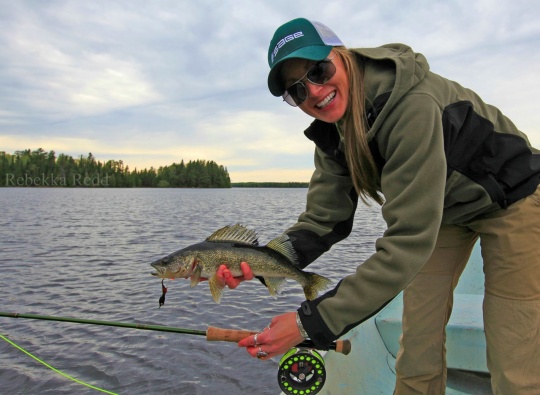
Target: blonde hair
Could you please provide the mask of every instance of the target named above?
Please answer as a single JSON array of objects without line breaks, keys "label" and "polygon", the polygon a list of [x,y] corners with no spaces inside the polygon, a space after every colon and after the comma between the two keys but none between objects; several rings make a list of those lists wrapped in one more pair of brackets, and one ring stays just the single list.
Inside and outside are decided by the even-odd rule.
[{"label": "blonde hair", "polygon": [[383,199],[379,191],[379,171],[370,150],[366,135],[367,131],[366,119],[364,86],[363,79],[363,68],[360,67],[354,54],[345,47],[334,47],[334,50],[340,58],[343,64],[349,80],[349,98],[347,108],[343,117],[338,124],[343,131],[345,142],[345,154],[354,188],[364,203],[368,203],[366,199],[370,198],[382,205]]}]

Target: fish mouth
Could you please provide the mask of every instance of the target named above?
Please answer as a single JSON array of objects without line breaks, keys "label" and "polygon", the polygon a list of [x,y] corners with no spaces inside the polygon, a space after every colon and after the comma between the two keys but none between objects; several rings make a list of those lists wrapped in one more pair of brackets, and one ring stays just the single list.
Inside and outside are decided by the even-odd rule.
[{"label": "fish mouth", "polygon": [[164,265],[162,260],[150,264],[155,271],[150,273],[151,275],[156,277],[168,279],[179,278],[188,278],[184,275],[184,271],[182,267],[172,267],[166,264]]},{"label": "fish mouth", "polygon": [[155,262],[150,265],[156,270],[156,271],[149,273],[153,276],[164,278],[164,275],[165,271],[159,264],[159,262]]}]

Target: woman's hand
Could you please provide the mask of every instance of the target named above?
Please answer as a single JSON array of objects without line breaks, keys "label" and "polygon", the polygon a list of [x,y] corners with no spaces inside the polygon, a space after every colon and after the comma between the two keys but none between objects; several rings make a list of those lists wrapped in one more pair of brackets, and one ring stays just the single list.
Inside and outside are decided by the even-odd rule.
[{"label": "woman's hand", "polygon": [[290,312],[273,318],[269,326],[259,333],[241,340],[238,344],[239,347],[245,347],[247,352],[252,356],[263,360],[284,354],[292,348],[304,340],[298,328],[296,321],[296,312]]},{"label": "woman's hand", "polygon": [[221,265],[218,269],[217,274],[218,279],[227,285],[230,289],[234,289],[238,287],[242,281],[248,281],[254,279],[254,275],[248,263],[242,262],[240,265],[243,275],[238,277],[233,277],[229,269],[225,265]]},{"label": "woman's hand", "polygon": [[[218,280],[223,284],[227,286],[231,289],[235,289],[239,286],[241,282],[251,280],[255,277],[248,263],[243,262],[239,265],[243,275],[238,277],[233,277],[230,271],[226,265],[221,265],[218,269],[216,273]],[[206,281],[209,279],[201,277],[198,281]]]}]

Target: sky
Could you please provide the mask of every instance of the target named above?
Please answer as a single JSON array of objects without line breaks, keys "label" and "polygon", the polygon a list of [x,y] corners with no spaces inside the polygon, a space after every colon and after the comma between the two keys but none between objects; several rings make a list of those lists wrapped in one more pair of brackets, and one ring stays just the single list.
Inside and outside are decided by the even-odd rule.
[{"label": "sky", "polygon": [[12,153],[18,150],[43,148],[75,157],[92,153],[98,161],[123,160],[130,170],[164,166],[191,160],[211,160],[226,167],[233,182],[265,181],[286,182],[308,182],[313,169],[313,144],[302,133],[313,119],[268,93],[267,84],[267,51],[270,39],[278,26],[294,18],[303,17],[322,22],[331,28],[348,47],[372,47],[394,42],[404,43],[426,56],[433,71],[476,91],[485,101],[498,107],[526,134],[533,145],[540,149],[540,3],[536,0],[429,0],[332,1],[310,0],[175,0],[0,0],[0,151]]}]

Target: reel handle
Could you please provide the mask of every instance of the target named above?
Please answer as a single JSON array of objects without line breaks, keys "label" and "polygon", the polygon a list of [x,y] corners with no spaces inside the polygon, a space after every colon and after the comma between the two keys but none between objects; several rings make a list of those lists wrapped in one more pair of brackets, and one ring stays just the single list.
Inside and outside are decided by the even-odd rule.
[{"label": "reel handle", "polygon": [[[211,326],[207,328],[206,335],[207,341],[219,341],[234,342],[236,343],[249,336],[256,335],[257,331],[226,329]],[[350,340],[346,339],[344,340],[337,340],[330,345],[329,349],[347,356],[351,350],[351,344]],[[312,342],[307,340],[297,345],[300,347],[315,348]]]}]

